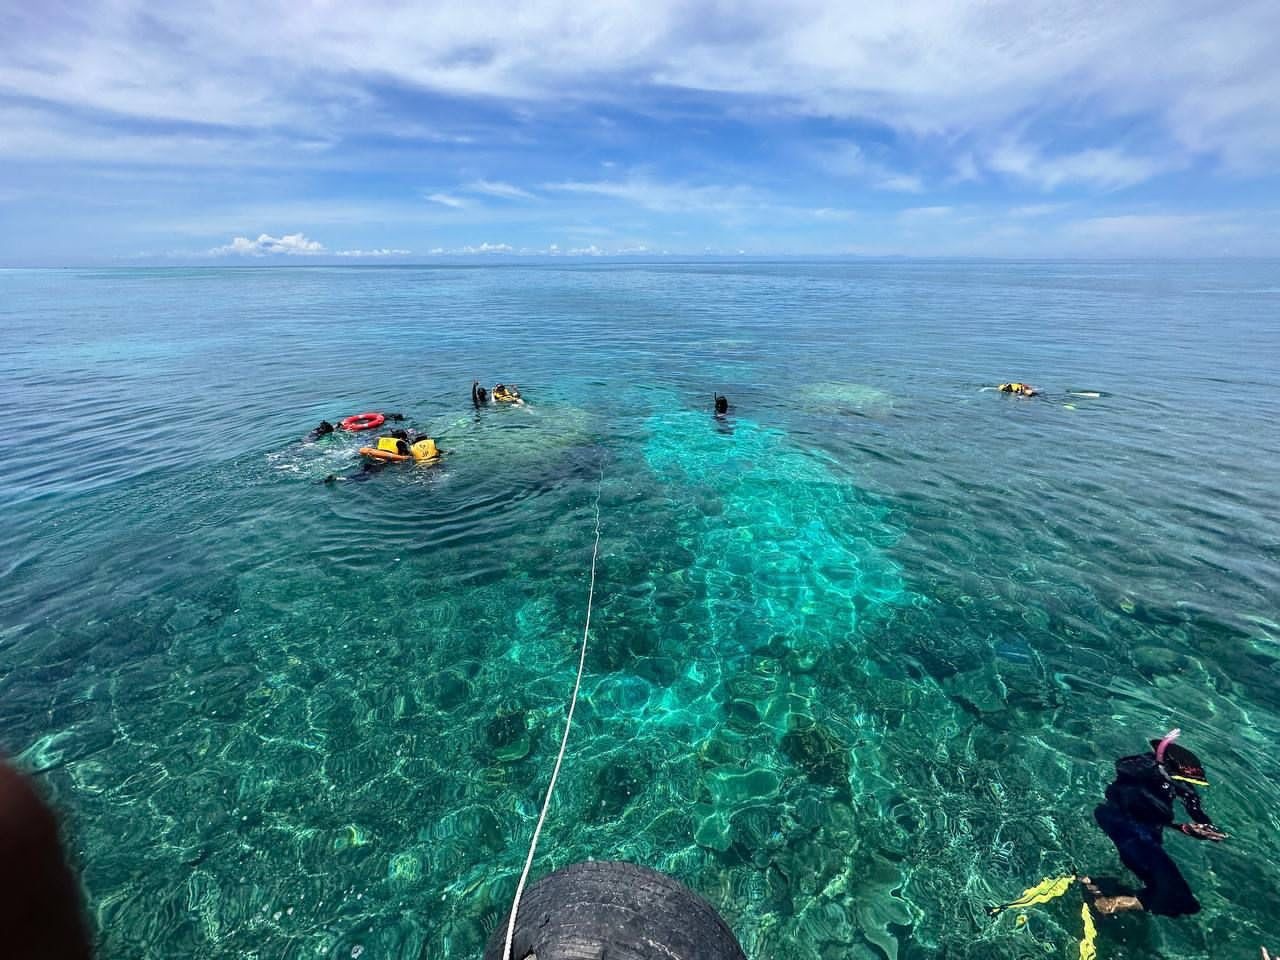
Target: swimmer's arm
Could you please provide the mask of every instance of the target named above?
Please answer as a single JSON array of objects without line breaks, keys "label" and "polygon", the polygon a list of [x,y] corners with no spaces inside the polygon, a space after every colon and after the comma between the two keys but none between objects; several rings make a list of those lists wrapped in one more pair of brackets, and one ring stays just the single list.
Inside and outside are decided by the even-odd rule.
[{"label": "swimmer's arm", "polygon": [[1173,825],[1182,833],[1193,838],[1218,842],[1229,838],[1229,836],[1210,824],[1198,823],[1185,823]]},{"label": "swimmer's arm", "polygon": [[1196,824],[1213,828],[1212,820],[1202,808],[1200,798],[1197,791],[1191,786],[1175,782],[1175,790],[1187,813]]}]

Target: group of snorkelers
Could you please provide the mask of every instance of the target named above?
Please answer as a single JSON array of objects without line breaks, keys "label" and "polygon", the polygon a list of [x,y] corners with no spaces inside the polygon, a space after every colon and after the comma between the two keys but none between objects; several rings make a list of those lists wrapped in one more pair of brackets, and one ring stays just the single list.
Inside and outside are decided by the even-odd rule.
[{"label": "group of snorkelers", "polygon": [[[333,483],[342,480],[363,480],[379,472],[390,463],[411,461],[421,464],[438,464],[445,452],[438,447],[435,438],[411,429],[398,428],[377,437],[374,443],[360,448],[363,459],[360,471],[345,478],[332,474],[325,477],[324,483]],[[341,429],[352,430],[370,429],[388,422],[402,422],[406,418],[401,413],[368,413],[345,418],[337,425],[325,420],[306,435],[306,441],[314,442]],[[491,404],[523,406],[525,402],[517,385],[500,383],[488,390],[477,380],[472,380],[471,399],[476,410]],[[727,396],[714,392],[712,404],[716,420],[724,422],[730,409]]]},{"label": "group of snorkelers", "polygon": [[[397,428],[376,437],[372,444],[361,447],[362,465],[358,473],[345,477],[329,474],[323,481],[329,484],[341,480],[366,480],[391,463],[412,461],[421,464],[434,464],[440,461],[445,452],[438,447],[435,438],[412,429]],[[389,422],[402,422],[406,418],[401,413],[367,413],[345,418],[337,425],[325,420],[307,434],[306,440],[313,442],[342,429],[356,431],[375,428]],[[524,400],[517,386],[498,383],[489,391],[474,380],[471,389],[471,400],[477,409],[490,403],[499,404],[524,405]]]}]

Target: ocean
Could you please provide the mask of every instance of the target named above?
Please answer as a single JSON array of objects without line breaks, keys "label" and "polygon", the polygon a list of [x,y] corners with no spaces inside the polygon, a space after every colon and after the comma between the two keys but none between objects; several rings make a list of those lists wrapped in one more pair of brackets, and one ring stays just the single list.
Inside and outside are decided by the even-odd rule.
[{"label": "ocean", "polygon": [[[469,958],[505,918],[555,756],[582,638],[596,518],[601,542],[582,697],[533,877],[582,859],[628,859],[675,875],[719,908],[753,960],[1074,957],[1080,933],[1079,894],[992,920],[984,911],[1048,876],[1076,871],[1133,881],[1092,818],[1115,761],[1175,726],[1209,769],[1205,808],[1231,838],[1215,845],[1173,835],[1165,842],[1205,907],[1191,918],[1128,917],[1099,923],[1100,958],[1243,958],[1280,943],[1280,611],[1280,262],[607,262],[538,264],[0,271],[0,747],[35,775],[61,812],[102,958]],[[318,422],[372,410],[398,412],[447,451],[441,463],[360,472],[361,433],[303,439]],[[518,383],[526,406],[472,408],[471,381]],[[1019,399],[992,389],[1008,379],[1034,383],[1042,395]],[[727,418],[711,415],[715,391],[731,400]]]}]

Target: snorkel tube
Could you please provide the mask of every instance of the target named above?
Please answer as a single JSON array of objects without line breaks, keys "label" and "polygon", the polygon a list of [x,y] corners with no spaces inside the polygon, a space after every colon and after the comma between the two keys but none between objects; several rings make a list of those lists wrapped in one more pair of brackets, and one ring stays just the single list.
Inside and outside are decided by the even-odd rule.
[{"label": "snorkel tube", "polygon": [[1155,756],[1158,763],[1163,764],[1165,753],[1170,744],[1180,736],[1181,732],[1180,728],[1174,728],[1167,733],[1158,743],[1155,748]]}]

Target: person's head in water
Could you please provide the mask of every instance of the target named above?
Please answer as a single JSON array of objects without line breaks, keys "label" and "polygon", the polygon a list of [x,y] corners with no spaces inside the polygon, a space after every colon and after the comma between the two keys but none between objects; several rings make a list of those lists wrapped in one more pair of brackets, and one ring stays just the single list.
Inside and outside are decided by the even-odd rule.
[{"label": "person's head in water", "polygon": [[719,415],[727,414],[728,408],[728,401],[726,396],[717,394],[713,394],[714,398],[714,406],[715,412]]},{"label": "person's head in water", "polygon": [[1190,750],[1173,742],[1182,733],[1175,728],[1159,740],[1149,740],[1157,761],[1172,780],[1179,781],[1197,786],[1209,786],[1203,765],[1199,758]]},{"label": "person's head in water", "polygon": [[491,395],[494,401],[503,403],[520,404],[523,402],[518,389],[515,385],[508,386],[503,383],[499,383],[494,386]]},{"label": "person's head in water", "polygon": [[314,441],[319,439],[324,436],[334,433],[336,429],[334,425],[326,420],[322,420],[320,424],[307,435],[306,439],[310,441]]}]

